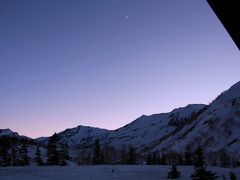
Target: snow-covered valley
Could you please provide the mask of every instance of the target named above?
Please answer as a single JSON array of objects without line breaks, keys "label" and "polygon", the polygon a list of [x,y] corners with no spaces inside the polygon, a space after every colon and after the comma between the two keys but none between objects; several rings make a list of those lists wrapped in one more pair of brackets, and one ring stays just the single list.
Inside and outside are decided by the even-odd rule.
[{"label": "snow-covered valley", "polygon": [[[157,166],[135,165],[130,165],[126,166],[116,165],[112,166],[108,165],[101,165],[99,166],[73,166],[59,167],[55,166],[47,167],[39,167],[35,166],[27,167],[14,167],[0,168],[0,180],[36,180],[64,180],[68,179],[75,180],[163,180],[167,179],[167,173],[169,172],[170,166]],[[217,173],[218,179],[223,179],[224,175],[226,179],[229,179],[229,173],[234,172],[239,179],[240,175],[239,167],[238,169],[225,168],[209,167],[209,169]],[[193,166],[179,166],[179,170],[181,173],[181,177],[178,179],[184,180],[188,180],[193,171]]]}]

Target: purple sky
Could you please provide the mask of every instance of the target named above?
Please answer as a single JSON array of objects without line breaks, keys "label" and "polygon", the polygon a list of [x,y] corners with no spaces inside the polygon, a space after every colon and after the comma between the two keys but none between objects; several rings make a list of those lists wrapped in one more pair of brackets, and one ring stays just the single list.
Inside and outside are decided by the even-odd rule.
[{"label": "purple sky", "polygon": [[177,107],[184,106],[191,103],[209,103],[220,93],[238,81],[240,76],[240,54],[237,48],[213,12],[205,1],[182,0],[184,1],[168,0],[74,0],[69,1],[57,0],[0,0],[0,128],[8,128],[31,137],[48,136],[56,132],[79,125],[86,125],[110,129],[115,129],[130,122],[143,114],[149,115],[154,113],[167,112]]}]

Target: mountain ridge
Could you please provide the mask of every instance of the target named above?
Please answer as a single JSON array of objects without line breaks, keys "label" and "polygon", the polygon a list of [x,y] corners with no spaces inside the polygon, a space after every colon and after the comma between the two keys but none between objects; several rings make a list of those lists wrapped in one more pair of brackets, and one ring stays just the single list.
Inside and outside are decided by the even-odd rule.
[{"label": "mountain ridge", "polygon": [[[218,152],[225,151],[233,155],[237,158],[240,158],[240,152],[237,151],[240,147],[240,80],[220,95],[208,105],[200,104],[190,104],[184,107],[177,108],[167,113],[162,113],[150,115],[143,115],[122,127],[114,130],[110,130],[80,125],[76,127],[67,129],[58,133],[60,140],[59,142],[66,144],[70,147],[74,157],[78,151],[85,149],[90,149],[96,139],[99,139],[101,146],[112,146],[117,149],[119,149],[123,146],[133,146],[138,152],[145,153],[153,151],[160,151],[171,150],[183,153],[187,146],[189,146],[193,149],[200,145],[206,147],[206,151],[211,152]],[[34,139],[45,146],[48,141],[48,137],[42,137]]]}]

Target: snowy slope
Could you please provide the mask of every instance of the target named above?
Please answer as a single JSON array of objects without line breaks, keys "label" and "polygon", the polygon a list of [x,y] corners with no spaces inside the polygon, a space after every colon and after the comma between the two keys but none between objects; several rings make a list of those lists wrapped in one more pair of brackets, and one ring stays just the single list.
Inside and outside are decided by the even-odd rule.
[{"label": "snowy slope", "polygon": [[160,149],[170,147],[180,152],[186,145],[191,145],[192,149],[193,148],[199,145],[205,147],[206,151],[213,152],[226,151],[230,154],[234,155],[235,157],[240,158],[240,151],[239,153],[240,145],[240,82],[239,82],[223,93],[214,101],[210,105],[205,112],[204,112],[191,123],[187,125],[176,134],[170,137],[156,147],[156,149]]},{"label": "snowy slope", "polygon": [[194,105],[189,105],[185,107],[176,109],[169,113],[156,114],[149,116],[144,115],[127,125],[114,131],[111,131],[106,139],[102,141],[102,144],[112,145],[116,148],[120,148],[123,145],[127,145],[132,146],[136,148],[140,148],[142,150],[146,150],[148,144],[156,141],[161,138],[169,135],[176,130],[179,126],[184,125],[186,120],[206,106],[198,103]]},{"label": "snowy slope", "polygon": [[78,127],[70,129],[66,129],[65,131],[59,133],[59,136],[61,140],[60,142],[63,143],[67,143],[69,147],[84,146],[88,146],[88,145],[93,143],[96,139],[100,139],[101,140],[107,136],[108,130],[104,129],[97,128],[86,126],[78,126]]},{"label": "snowy slope", "polygon": [[[90,147],[94,142],[97,139],[101,140],[105,138],[106,138],[107,134],[108,134],[109,130],[97,128],[86,126],[77,126],[79,127],[71,128],[67,129],[59,133],[58,133],[60,141],[59,142],[63,144],[67,144],[70,149],[74,151],[75,149],[77,150]],[[48,138],[46,137],[42,137],[35,139],[42,144],[45,145],[48,143]]]}]

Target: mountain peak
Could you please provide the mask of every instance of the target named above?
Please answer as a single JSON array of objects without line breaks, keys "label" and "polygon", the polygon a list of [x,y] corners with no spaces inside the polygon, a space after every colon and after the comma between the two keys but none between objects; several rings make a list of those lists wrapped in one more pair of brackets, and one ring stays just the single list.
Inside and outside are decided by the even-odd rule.
[{"label": "mountain peak", "polygon": [[18,133],[14,132],[11,130],[7,128],[8,129],[0,129],[0,136],[18,136]]}]

